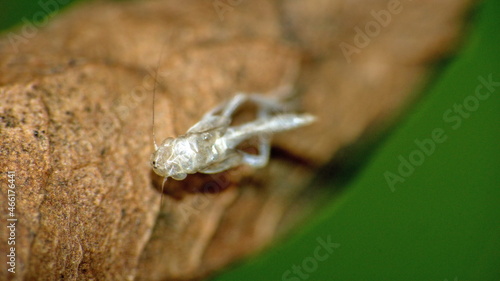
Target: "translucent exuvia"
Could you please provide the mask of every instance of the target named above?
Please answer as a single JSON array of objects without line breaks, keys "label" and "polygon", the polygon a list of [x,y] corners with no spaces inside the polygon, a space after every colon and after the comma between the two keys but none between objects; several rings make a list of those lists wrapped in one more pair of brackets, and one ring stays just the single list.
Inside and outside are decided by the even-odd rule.
[{"label": "translucent exuvia", "polygon": [[[264,167],[269,160],[271,136],[274,133],[293,129],[310,124],[314,121],[315,117],[309,114],[277,113],[285,109],[283,104],[271,98],[255,94],[237,94],[228,102],[218,106],[204,115],[201,120],[189,129],[185,134],[175,138],[166,138],[159,147],[155,144],[155,151],[151,157],[151,164],[155,173],[166,178],[171,177],[177,180],[183,180],[188,174],[199,173],[214,174],[244,164],[257,168]],[[246,102],[253,102],[257,107],[257,116],[255,120],[236,126],[231,126],[232,117],[236,110]],[[238,144],[252,137],[257,137],[259,141],[258,154],[251,154],[238,149]]]}]

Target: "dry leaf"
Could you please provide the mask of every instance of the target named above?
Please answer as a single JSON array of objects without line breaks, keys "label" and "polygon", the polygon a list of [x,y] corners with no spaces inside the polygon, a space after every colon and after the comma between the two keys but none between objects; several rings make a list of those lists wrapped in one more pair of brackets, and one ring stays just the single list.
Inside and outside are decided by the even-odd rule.
[{"label": "dry leaf", "polygon": [[[195,2],[169,1],[91,2],[74,6],[28,36],[22,28],[5,33],[0,41],[0,122],[2,171],[16,171],[16,275],[9,275],[2,266],[2,276],[19,280],[185,280],[201,278],[265,246],[304,217],[315,203],[314,196],[303,198],[304,192],[315,193],[318,188],[305,189],[316,169],[329,161],[342,148],[352,144],[394,116],[422,84],[431,64],[454,48],[464,16],[472,1],[271,1],[231,1],[216,0]],[[236,92],[268,92],[286,83],[296,85],[298,109],[317,115],[320,121],[311,126],[276,136],[273,156],[268,167],[258,170],[242,167],[216,175],[194,175],[179,183],[169,183],[160,209],[161,191],[148,163],[152,148],[152,93],[156,71],[159,78],[156,101],[157,139],[183,133],[207,111]],[[1,205],[7,202],[7,174],[2,172]],[[0,250],[7,253],[7,243],[1,242]],[[1,232],[1,241],[6,241],[8,232]],[[289,74],[300,68],[298,77]],[[7,261],[4,254],[0,261],[4,266]]]}]

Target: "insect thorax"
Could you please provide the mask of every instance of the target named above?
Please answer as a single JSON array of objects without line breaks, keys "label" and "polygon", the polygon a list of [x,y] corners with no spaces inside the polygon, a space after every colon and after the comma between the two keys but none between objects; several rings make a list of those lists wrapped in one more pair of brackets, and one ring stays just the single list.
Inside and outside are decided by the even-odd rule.
[{"label": "insect thorax", "polygon": [[164,141],[153,156],[153,160],[163,176],[170,176],[181,173],[185,173],[189,174],[197,172],[210,165],[224,159],[227,148],[218,140],[222,139],[223,130],[217,129],[207,131],[198,133],[190,133],[174,139],[170,138]]}]

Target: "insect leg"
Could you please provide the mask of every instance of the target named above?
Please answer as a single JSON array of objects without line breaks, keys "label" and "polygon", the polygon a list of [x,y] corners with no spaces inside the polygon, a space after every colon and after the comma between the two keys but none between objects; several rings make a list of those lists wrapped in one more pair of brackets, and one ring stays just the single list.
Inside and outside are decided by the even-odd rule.
[{"label": "insect leg", "polygon": [[[192,126],[188,131],[188,133],[200,132],[219,127],[227,127],[231,121],[231,116],[237,108],[247,100],[247,94],[239,93],[228,102],[220,104],[213,109],[206,113],[199,122]],[[221,111],[223,110],[222,115],[216,114]]]},{"label": "insect leg", "polygon": [[239,153],[232,152],[224,161],[216,163],[212,165],[201,170],[199,171],[203,173],[210,174],[219,173],[229,169],[237,166],[241,164],[242,161],[241,156]]},{"label": "insect leg", "polygon": [[238,107],[248,100],[248,95],[243,93],[238,93],[227,103],[222,113],[222,116],[229,117],[238,109]]},{"label": "insect leg", "polygon": [[[235,111],[244,103],[249,100],[255,103],[263,108],[267,108],[267,110],[272,111],[282,110],[285,109],[285,105],[279,101],[279,96],[275,95],[274,98],[263,96],[259,94],[252,94],[238,93],[228,102],[219,105],[214,108],[208,112],[204,115],[203,119],[208,118],[215,115],[222,110],[221,116],[228,117],[232,116]],[[290,91],[289,87],[285,87],[287,92]],[[280,88],[277,92],[283,92],[283,89]]]},{"label": "insect leg", "polygon": [[259,154],[256,155],[247,153],[240,151],[243,157],[242,161],[247,164],[253,167],[257,168],[264,167],[267,163],[269,159],[271,146],[270,145],[270,134],[263,134],[259,136]]},{"label": "insect leg", "polygon": [[[259,113],[265,110],[268,113],[272,111],[284,111],[286,108],[285,104],[284,104],[277,99],[272,97],[263,96],[259,94],[250,94],[249,99],[260,107],[259,112]],[[263,117],[261,116],[259,115],[259,117]]]},{"label": "insect leg", "polygon": [[[262,133],[258,135],[259,141],[259,154],[256,155],[243,152],[241,152],[243,156],[243,162],[253,167],[257,168],[264,167],[267,163],[269,159],[271,146],[270,144],[271,140],[271,133]],[[261,105],[261,108],[259,109],[258,116],[259,119],[268,119],[270,116],[270,109],[276,106],[275,104],[264,98],[253,94],[252,99],[257,103]],[[258,97],[258,99],[255,98]]]},{"label": "insect leg", "polygon": [[231,100],[227,102],[222,103],[218,105],[214,108],[206,113],[203,117],[203,119],[207,118],[211,118],[212,116],[217,115],[218,112],[223,111],[221,115],[226,117],[230,117],[239,106],[244,103],[247,99],[247,95],[242,93],[237,93]]}]

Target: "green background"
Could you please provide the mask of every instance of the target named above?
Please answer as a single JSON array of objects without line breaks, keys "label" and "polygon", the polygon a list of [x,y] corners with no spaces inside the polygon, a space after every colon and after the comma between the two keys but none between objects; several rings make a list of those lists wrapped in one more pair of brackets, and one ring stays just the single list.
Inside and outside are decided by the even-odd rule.
[{"label": "green background", "polygon": [[[213,281],[234,280],[452,280],[500,280],[500,179],[498,172],[500,165],[500,98],[500,86],[485,100],[481,100],[476,110],[461,118],[461,124],[455,129],[443,119],[443,114],[465,100],[470,100],[480,82],[478,76],[486,78],[491,74],[494,81],[500,81],[500,1],[488,0],[480,4],[474,13],[472,29],[460,51],[443,67],[437,80],[427,89],[422,98],[375,149],[342,193],[331,200],[314,218],[288,238],[266,252],[215,277]],[[434,152],[424,158],[423,164],[416,166],[414,172],[391,190],[383,174],[387,171],[397,174],[401,154],[406,160],[417,148],[415,141],[430,138],[435,128],[442,128],[447,140],[436,144]],[[0,30],[20,22],[23,17],[30,18],[39,8],[36,1],[0,1]],[[319,246],[318,238],[328,240],[328,236],[331,241],[340,244],[324,261],[317,261],[317,268],[312,270],[315,249]],[[302,267],[302,277],[292,272],[293,265]],[[290,269],[289,279],[283,279],[283,274]]]}]

